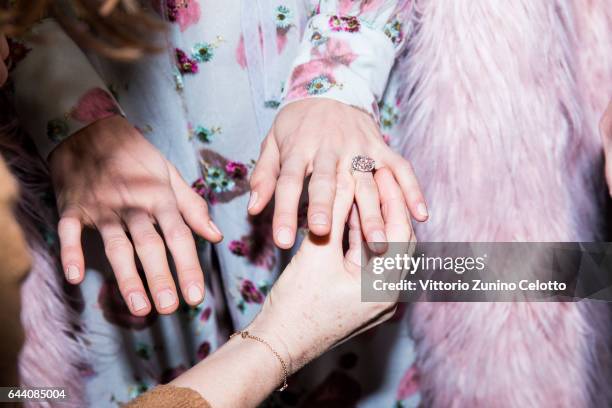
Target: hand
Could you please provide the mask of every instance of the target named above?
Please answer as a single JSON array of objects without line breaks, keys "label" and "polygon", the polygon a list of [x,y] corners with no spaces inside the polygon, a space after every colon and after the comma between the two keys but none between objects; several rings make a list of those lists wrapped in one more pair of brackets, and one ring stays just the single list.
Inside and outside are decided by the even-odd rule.
[{"label": "hand", "polygon": [[600,131],[604,148],[605,166],[606,181],[607,181],[610,196],[612,197],[612,101],[610,101],[604,114],[600,122]]},{"label": "hand", "polygon": [[[287,365],[290,375],[329,348],[389,318],[394,313],[397,299],[391,295],[388,302],[361,302],[361,260],[362,234],[356,208],[353,204],[355,181],[349,174],[338,174],[331,234],[322,238],[311,234],[303,243],[298,252],[273,286],[255,320],[245,329],[251,334],[265,340]],[[211,355],[172,381],[173,386],[190,388],[200,393],[211,406],[228,407],[256,407],[280,384],[284,376],[281,364],[268,348],[260,342],[235,336]],[[391,240],[405,244],[393,249],[409,253],[415,242],[401,191],[389,169],[380,169],[375,176],[382,198],[382,209],[386,233]],[[351,211],[349,226],[349,250],[344,256],[342,242],[349,211]]]},{"label": "hand", "polygon": [[[395,312],[395,302],[361,302],[361,261],[362,235],[358,214],[353,202],[355,184],[350,175],[340,173],[338,177],[334,204],[332,229],[329,237],[321,238],[311,235],[305,239],[299,250],[271,290],[264,303],[262,310],[247,330],[273,343],[290,362],[293,372],[334,345],[388,319]],[[414,247],[415,240],[401,191],[389,169],[380,169],[374,176],[380,192],[385,232],[390,241],[404,244],[402,248],[394,247],[394,251],[401,250],[405,252]],[[349,249],[343,257],[342,246],[345,222],[352,206],[349,224]]]},{"label": "hand", "polygon": [[[82,281],[85,267],[81,239],[83,225],[97,228],[103,239],[106,254],[113,270],[123,297],[132,313],[140,316],[148,314],[151,307],[135,264],[134,247],[143,267],[151,294],[160,313],[171,313],[176,310],[179,302],[166,255],[165,241],[173,257],[182,294],[188,304],[195,305],[202,301],[204,294],[203,276],[191,230],[213,242],[221,241],[222,235],[209,218],[206,202],[188,186],[174,167],[123,117],[115,116],[94,123],[61,143],[50,156],[50,167],[60,215],[58,230],[60,239],[62,264],[69,282],[77,284]],[[164,239],[156,232],[155,222],[162,231]]]},{"label": "hand", "polygon": [[8,77],[8,68],[5,61],[9,56],[9,48],[7,40],[5,36],[0,34],[0,86],[4,85]]},{"label": "hand", "polygon": [[[377,169],[386,167],[392,171],[403,192],[404,201],[416,220],[425,221],[428,216],[424,199],[411,166],[405,159],[391,150],[384,142],[376,123],[367,113],[333,100],[312,98],[291,103],[280,111],[268,135],[262,145],[260,156],[251,178],[251,196],[248,208],[249,213],[253,215],[260,213],[275,193],[275,206],[273,222],[274,240],[279,247],[288,248],[293,245],[296,233],[298,204],[305,176],[312,174],[308,188],[309,203],[308,212],[308,228],[316,235],[323,236],[329,234],[332,223],[332,209],[336,193],[335,189],[337,176],[350,174],[352,158],[360,153],[375,159]],[[355,196],[365,237],[369,242],[384,243],[380,245],[372,245],[371,249],[377,252],[385,251],[387,239],[380,210],[380,195],[371,173],[361,173],[355,172],[356,186]]]}]

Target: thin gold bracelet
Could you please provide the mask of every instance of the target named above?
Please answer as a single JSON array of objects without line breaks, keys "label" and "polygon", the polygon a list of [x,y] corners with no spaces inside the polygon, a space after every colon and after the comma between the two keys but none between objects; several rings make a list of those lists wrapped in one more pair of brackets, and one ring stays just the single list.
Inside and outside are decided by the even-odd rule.
[{"label": "thin gold bracelet", "polygon": [[279,361],[282,367],[283,373],[283,384],[277,391],[281,392],[285,390],[288,386],[287,382],[288,374],[288,369],[286,363],[280,355],[268,342],[261,338],[256,336],[251,335],[248,331],[237,331],[230,336],[230,339],[238,335],[240,335],[242,339],[251,339],[259,342],[267,346],[276,357]]}]

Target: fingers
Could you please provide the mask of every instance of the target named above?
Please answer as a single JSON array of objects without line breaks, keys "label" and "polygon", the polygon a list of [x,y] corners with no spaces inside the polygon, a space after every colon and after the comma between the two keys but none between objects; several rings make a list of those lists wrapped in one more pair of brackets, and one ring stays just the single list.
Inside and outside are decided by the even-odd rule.
[{"label": "fingers", "polygon": [[306,169],[306,163],[298,156],[288,157],[284,163],[279,175],[276,186],[274,215],[273,222],[274,240],[277,246],[284,249],[288,249],[293,245],[297,228],[298,207],[300,198],[302,191]]},{"label": "fingers", "polygon": [[331,229],[331,220],[332,210],[336,187],[337,158],[334,154],[328,153],[321,153],[316,156],[313,166],[313,172],[310,179],[308,190],[309,195],[308,218],[308,224],[309,228],[314,234],[322,236],[328,234]]},{"label": "fingers", "polygon": [[345,255],[345,259],[356,267],[361,267],[362,263],[361,250],[363,241],[361,228],[358,209],[354,203],[349,216],[349,220],[348,224],[349,228],[348,235],[348,239],[349,247]]},{"label": "fingers", "polygon": [[345,227],[351,209],[354,201],[355,185],[355,181],[348,172],[337,173],[336,193],[333,206],[332,223],[332,229],[330,235],[330,241],[335,243],[335,245],[341,247],[343,242]]},{"label": "fingers", "polygon": [[127,211],[125,215],[125,220],[134,244],[137,253],[145,273],[149,289],[155,302],[157,311],[163,314],[172,313],[178,307],[178,299],[175,284],[169,269],[164,242],[156,230],[150,217],[146,212],[138,210]]},{"label": "fingers", "polygon": [[391,171],[385,167],[376,172],[374,177],[380,193],[382,210],[385,226],[386,234],[389,242],[407,242],[411,240],[413,234],[408,212],[406,208],[405,201],[402,192]]},{"label": "fingers", "polygon": [[400,186],[410,212],[415,219],[422,222],[427,220],[429,216],[424,197],[413,169],[409,162],[407,161],[401,156],[397,154],[393,154],[389,164],[392,169],[396,179]]},{"label": "fingers", "polygon": [[277,178],[279,174],[280,167],[279,156],[279,151],[272,133],[270,133],[262,143],[261,152],[255,168],[250,178],[251,194],[248,205],[248,213],[252,215],[259,214],[265,207],[271,199],[274,193]]},{"label": "fingers", "polygon": [[191,230],[184,222],[179,212],[175,209],[171,207],[156,212],[155,216],[163,233],[167,245],[172,255],[176,268],[182,294],[187,303],[191,305],[197,305],[203,300],[204,292],[204,283],[203,274],[198,257],[195,242]]},{"label": "fingers", "polygon": [[356,171],[352,174],[355,179],[355,197],[359,210],[363,235],[367,238],[369,248],[376,253],[381,253],[385,251],[387,247],[387,240],[384,223],[381,212],[378,188],[374,180],[372,172],[360,172]]},{"label": "fingers", "polygon": [[206,201],[189,187],[182,177],[172,165],[170,168],[170,180],[175,193],[178,207],[181,214],[185,221],[195,233],[209,241],[215,243],[219,243],[224,237],[219,229],[213,222],[210,217]]},{"label": "fingers", "polygon": [[97,222],[96,224],[104,242],[105,252],[115,275],[120,291],[128,306],[132,314],[139,316],[143,316],[149,313],[151,308],[142,282],[136,268],[133,248],[118,218],[114,217],[110,217],[105,220]]},{"label": "fingers", "polygon": [[82,224],[79,210],[75,208],[69,208],[61,215],[58,226],[58,232],[60,243],[60,253],[63,270],[68,281],[73,284],[78,284],[83,280],[85,267],[83,251],[81,242]]}]

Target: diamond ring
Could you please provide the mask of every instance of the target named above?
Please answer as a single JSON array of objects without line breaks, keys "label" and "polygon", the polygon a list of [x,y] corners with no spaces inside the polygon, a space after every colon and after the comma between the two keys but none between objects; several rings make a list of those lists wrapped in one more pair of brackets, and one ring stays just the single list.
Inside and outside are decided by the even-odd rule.
[{"label": "diamond ring", "polygon": [[352,161],[351,166],[352,171],[365,172],[373,172],[375,168],[375,163],[374,159],[364,155],[358,155],[353,157]]}]

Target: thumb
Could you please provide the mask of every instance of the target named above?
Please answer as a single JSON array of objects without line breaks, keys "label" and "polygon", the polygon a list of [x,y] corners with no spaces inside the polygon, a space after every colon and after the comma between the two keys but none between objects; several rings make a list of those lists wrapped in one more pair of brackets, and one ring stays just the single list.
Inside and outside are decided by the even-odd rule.
[{"label": "thumb", "polygon": [[222,240],[223,236],[221,232],[218,228],[212,221],[210,217],[206,201],[189,186],[174,166],[169,166],[171,185],[175,193],[177,205],[180,212],[187,225],[197,234],[202,237],[211,242],[216,243]]}]

